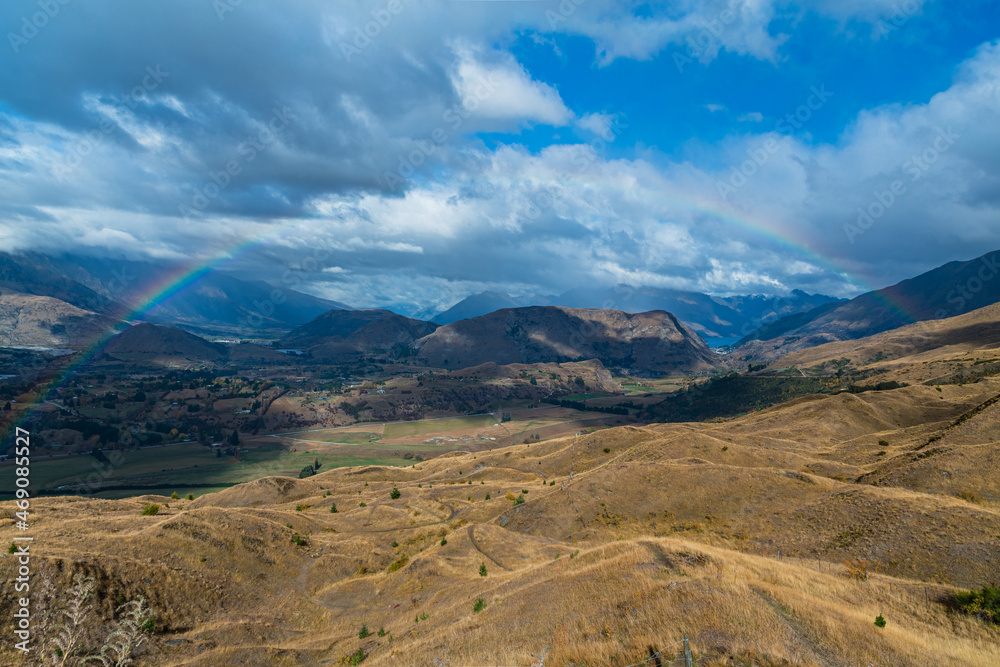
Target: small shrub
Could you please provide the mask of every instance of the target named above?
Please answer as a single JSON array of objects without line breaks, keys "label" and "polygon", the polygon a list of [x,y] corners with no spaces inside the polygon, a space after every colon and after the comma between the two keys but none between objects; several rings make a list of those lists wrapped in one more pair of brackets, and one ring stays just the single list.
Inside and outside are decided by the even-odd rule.
[{"label": "small shrub", "polygon": [[491,496],[488,492],[485,497],[485,501],[486,499],[487,501],[491,499]]},{"label": "small shrub", "polygon": [[880,628],[884,628],[886,625],[886,621],[882,615],[881,614],[876,617],[875,622],[874,622],[876,626]]},{"label": "small shrub", "polygon": [[479,569],[479,574],[482,578],[487,576],[487,569],[485,565],[485,563],[482,563]]},{"label": "small shrub", "polygon": [[307,537],[300,535],[296,533],[291,537],[291,542],[297,546],[308,546],[308,542]]},{"label": "small shrub", "polygon": [[512,502],[516,501],[516,497],[512,492],[508,492],[505,496],[506,499]]},{"label": "small shrub", "polygon": [[955,593],[955,601],[960,609],[965,613],[975,616],[984,621],[1000,624],[1000,588],[993,586],[988,586],[978,590]]},{"label": "small shrub", "polygon": [[394,540],[391,544],[392,549],[393,548],[397,548],[398,546],[398,542]]},{"label": "small shrub", "polygon": [[153,503],[149,503],[144,506],[141,513],[142,516],[152,516],[157,514],[160,509],[160,505]]},{"label": "small shrub", "polygon": [[170,498],[176,500],[180,498],[179,494],[176,491],[171,494]]},{"label": "small shrub", "polygon": [[367,507],[367,504],[364,502],[360,502],[359,505],[359,507]]},{"label": "small shrub", "polygon": [[380,627],[380,628],[377,633],[378,638],[379,637],[383,637],[387,634],[386,633],[383,627]]},{"label": "small shrub", "polygon": [[447,542],[446,538],[442,537],[440,544],[442,547],[446,545],[447,543]]},{"label": "small shrub", "polygon": [[8,554],[15,554],[17,550],[17,548],[14,542],[12,542],[8,548]]},{"label": "small shrub", "polygon": [[392,563],[388,568],[388,572],[394,572],[400,569],[406,565],[408,561],[408,558],[404,552],[398,560]]},{"label": "small shrub", "polygon": [[295,508],[295,511],[299,512],[303,511],[304,507],[302,504],[297,504]]},{"label": "small shrub", "polygon": [[200,562],[206,562],[207,558],[203,557],[201,557]]},{"label": "small shrub", "polygon": [[723,446],[722,449],[723,453],[724,452],[728,451],[728,446]]},{"label": "small shrub", "polygon": [[476,601],[473,606],[473,613],[477,613],[481,611],[486,608],[486,604],[483,598],[479,597]]},{"label": "small shrub", "polygon": [[611,449],[606,447],[606,448],[603,449],[603,452],[607,454],[611,452]]},{"label": "small shrub", "polygon": [[879,439],[877,444],[881,447],[887,447],[889,446],[889,442],[883,439]]},{"label": "small shrub", "polygon": [[331,504],[330,513],[337,513],[338,511],[335,503]]},{"label": "small shrub", "polygon": [[354,666],[359,665],[365,660],[367,656],[364,652],[362,648],[358,648],[356,652],[350,656],[350,665]]},{"label": "small shrub", "polygon": [[515,499],[514,504],[515,505],[523,504],[525,501],[524,495],[520,495]]},{"label": "small shrub", "polygon": [[194,497],[193,493],[188,493],[186,497],[187,500],[192,501],[195,499],[195,495]]},{"label": "small shrub", "polygon": [[522,489],[521,493],[523,494],[527,494],[530,492],[526,489]]},{"label": "small shrub", "polygon": [[367,637],[371,634],[365,623],[363,624],[358,634],[359,639],[363,639]]},{"label": "small shrub", "polygon": [[986,501],[982,497],[975,493],[971,491],[967,490],[962,490],[957,493],[958,497],[959,497],[967,502],[977,504],[982,504]]},{"label": "small shrub", "polygon": [[401,496],[401,492],[394,486],[391,492],[390,493],[390,498],[394,500],[399,498]]},{"label": "small shrub", "polygon": [[555,480],[552,480],[549,484],[549,486],[554,486],[555,484]]}]

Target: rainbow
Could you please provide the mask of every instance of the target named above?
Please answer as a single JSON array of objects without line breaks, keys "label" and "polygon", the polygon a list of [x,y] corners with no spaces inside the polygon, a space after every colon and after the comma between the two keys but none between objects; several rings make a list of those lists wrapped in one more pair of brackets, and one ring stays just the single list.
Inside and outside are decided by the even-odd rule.
[{"label": "rainbow", "polygon": [[144,294],[115,312],[108,315],[113,324],[106,330],[97,335],[88,345],[74,354],[64,368],[38,390],[38,398],[0,437],[0,441],[5,441],[7,436],[18,426],[22,426],[29,418],[65,384],[68,378],[99,356],[107,344],[116,334],[116,324],[121,322],[132,323],[141,316],[194,284],[223,265],[280,236],[285,229],[282,225],[266,232],[242,239],[231,247],[208,258],[184,263],[147,288]]},{"label": "rainbow", "polygon": [[[773,222],[762,220],[751,214],[737,211],[718,200],[685,193],[646,190],[644,198],[662,202],[671,207],[714,219],[763,239],[841,278],[860,293],[871,292],[875,298],[910,322],[916,322],[921,319],[904,304],[879,293],[879,288],[862,279],[843,266],[811,249],[809,241],[789,230],[775,231]],[[562,183],[573,182],[592,190],[618,193],[621,189],[620,185],[609,180],[590,177],[585,179],[577,175],[549,184],[549,190],[554,190]],[[506,183],[513,184],[519,179],[509,178]],[[530,188],[536,185],[532,183],[519,183]]]},{"label": "rainbow", "polygon": [[[776,232],[771,224],[726,207],[720,202],[672,193],[661,193],[652,196],[670,206],[711,218],[764,239],[840,277],[861,291],[876,292],[875,288],[853,276],[849,271],[810,249],[808,242],[788,232]],[[241,239],[227,249],[207,259],[197,260],[184,264],[155,283],[131,305],[126,305],[121,311],[110,316],[113,322],[133,322],[141,316],[194,284],[223,265],[281,236],[288,226],[277,225],[268,231]],[[4,437],[18,425],[30,418],[41,404],[50,399],[69,377],[97,357],[116,332],[114,325],[74,355],[67,365],[39,390],[38,398],[16,423],[11,425]],[[882,301],[911,322],[919,320],[902,305],[878,294]],[[579,179],[590,189],[615,189],[593,179],[587,180]]]}]

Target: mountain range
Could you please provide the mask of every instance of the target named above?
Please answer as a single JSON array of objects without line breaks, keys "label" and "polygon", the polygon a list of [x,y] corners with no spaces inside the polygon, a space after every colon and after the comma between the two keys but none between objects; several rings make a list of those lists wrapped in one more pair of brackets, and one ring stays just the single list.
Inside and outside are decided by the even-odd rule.
[{"label": "mountain range", "polygon": [[863,294],[845,303],[829,303],[806,313],[796,314],[764,325],[737,343],[738,353],[744,360],[772,360],[787,353],[831,342],[863,338],[918,322],[939,320],[964,314],[1000,301],[1000,250],[966,261],[954,261],[888,287]]},{"label": "mountain range", "polygon": [[53,257],[30,253],[21,255],[0,255],[0,343],[9,346],[84,347],[95,332],[106,331],[125,318],[184,328],[202,335],[237,334],[244,337],[281,334],[332,309],[350,309],[347,305],[259,281],[243,280],[224,272],[208,272],[180,290],[154,301],[153,305],[135,317],[129,317],[137,305],[146,303],[150,297],[164,291],[168,276],[178,274],[148,263],[124,260],[106,261],[68,255]]},{"label": "mountain range", "polygon": [[[1000,250],[972,260],[951,262],[915,277],[847,301],[795,291],[785,297],[743,296],[722,297],[651,287],[578,288],[554,297],[541,297],[548,305],[522,305],[536,299],[487,291],[467,298],[427,322],[382,309],[353,310],[347,305],[255,280],[245,280],[224,272],[208,272],[131,320],[181,328],[201,336],[226,335],[279,338],[278,347],[305,350],[319,358],[337,360],[384,352],[449,368],[486,363],[528,363],[597,357],[611,366],[649,373],[704,371],[720,367],[718,356],[707,352],[703,339],[718,343],[742,336],[725,359],[732,364],[770,362],[788,353],[835,341],[858,339],[909,324],[963,314],[1000,300]],[[143,295],[156,294],[165,274],[145,263],[25,254],[0,256],[0,345],[81,348],[101,332],[128,325],[122,320]]]},{"label": "mountain range", "polygon": [[824,305],[842,301],[829,296],[808,294],[800,290],[793,290],[789,295],[782,297],[755,295],[716,297],[696,292],[654,287],[637,287],[621,284],[614,287],[578,287],[557,296],[532,296],[514,297],[505,293],[488,291],[469,296],[445,311],[428,316],[436,323],[445,324],[487,314],[503,308],[548,305],[587,309],[610,309],[633,313],[663,310],[672,313],[711,344],[729,344],[765,324],[789,315],[807,312]]}]

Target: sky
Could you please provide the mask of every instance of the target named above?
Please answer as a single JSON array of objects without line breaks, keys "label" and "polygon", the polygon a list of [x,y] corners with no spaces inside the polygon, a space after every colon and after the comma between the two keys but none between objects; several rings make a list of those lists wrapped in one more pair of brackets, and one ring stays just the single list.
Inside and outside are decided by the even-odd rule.
[{"label": "sky", "polygon": [[294,274],[296,288],[360,307],[408,304],[413,309],[446,308],[469,294],[490,289],[518,295],[559,293],[575,287],[625,283],[727,294],[784,294],[794,289],[848,297],[1000,246],[1000,3],[974,0],[753,0],[638,2],[591,0],[377,0],[373,2],[203,0],[139,3],[120,0],[11,0],[0,7],[0,248],[215,267],[280,284]]}]

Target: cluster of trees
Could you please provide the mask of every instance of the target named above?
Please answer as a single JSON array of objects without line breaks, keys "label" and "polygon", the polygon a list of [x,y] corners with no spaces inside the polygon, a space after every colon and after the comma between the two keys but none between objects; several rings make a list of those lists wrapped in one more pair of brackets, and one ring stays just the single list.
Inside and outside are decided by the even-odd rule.
[{"label": "cluster of trees", "polygon": [[589,406],[584,402],[580,401],[560,400],[556,403],[561,407],[584,411],[584,410],[595,411],[608,414],[623,415],[628,415],[629,411],[627,407],[621,406],[611,406],[601,407]]},{"label": "cluster of trees", "polygon": [[909,386],[909,383],[902,383],[895,381],[885,381],[869,385],[859,385],[851,384],[845,390],[853,394],[857,394],[872,391],[882,391],[898,389]]},{"label": "cluster of trees", "polygon": [[670,422],[699,421],[722,417],[730,417],[769,407],[804,395],[829,392],[838,386],[828,378],[761,376],[751,376],[730,373],[689,387],[668,396],[662,401],[650,406],[641,415],[651,421]]},{"label": "cluster of trees", "polygon": [[65,429],[77,431],[81,433],[85,439],[89,439],[94,436],[98,436],[100,444],[105,445],[119,442],[121,435],[119,428],[95,421],[83,419],[76,420],[61,420],[54,426],[59,429]]},{"label": "cluster of trees", "polygon": [[321,464],[318,459],[314,457],[312,464],[306,466],[300,471],[299,478],[302,479],[315,475],[318,471],[321,466]]}]

